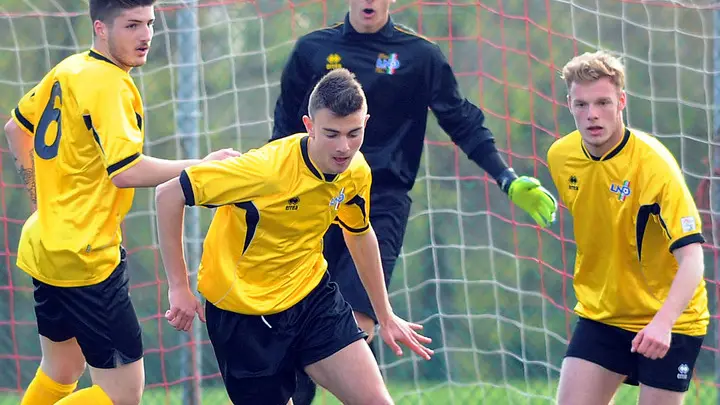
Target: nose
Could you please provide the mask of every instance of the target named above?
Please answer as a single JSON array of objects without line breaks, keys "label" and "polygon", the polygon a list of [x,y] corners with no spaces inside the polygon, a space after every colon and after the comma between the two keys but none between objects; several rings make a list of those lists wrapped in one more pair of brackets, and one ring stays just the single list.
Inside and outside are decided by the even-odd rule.
[{"label": "nose", "polygon": [[140,40],[144,43],[149,43],[152,38],[154,30],[154,29],[152,25],[145,25],[143,30],[141,30]]},{"label": "nose", "polygon": [[336,151],[341,153],[345,153],[349,151],[350,149],[350,144],[348,137],[344,136],[339,136],[336,145]]},{"label": "nose", "polygon": [[598,112],[599,108],[594,106],[595,105],[590,104],[588,107],[588,115],[587,113],[588,120],[590,120],[592,121],[597,119],[598,117]]}]

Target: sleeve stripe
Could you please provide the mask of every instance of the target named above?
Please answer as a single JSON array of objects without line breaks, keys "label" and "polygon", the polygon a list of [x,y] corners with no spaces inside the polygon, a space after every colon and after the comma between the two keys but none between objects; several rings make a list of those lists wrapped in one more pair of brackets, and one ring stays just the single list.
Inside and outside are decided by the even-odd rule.
[{"label": "sleeve stripe", "polygon": [[672,243],[669,249],[671,253],[672,252],[677,249],[694,243],[704,243],[705,241],[704,237],[699,233],[687,235],[679,239]]},{"label": "sleeve stripe", "polygon": [[353,204],[358,206],[362,214],[363,218],[363,222],[367,222],[366,204],[365,199],[363,198],[358,194],[346,203],[346,205],[353,205]]},{"label": "sleeve stripe", "polygon": [[108,174],[110,175],[128,165],[136,160],[141,156],[140,153],[136,153],[120,161],[109,166],[107,169]]},{"label": "sleeve stripe", "polygon": [[195,198],[191,183],[189,177],[184,169],[179,176],[179,180],[185,200],[185,204],[188,206],[195,206]]},{"label": "sleeve stripe", "polygon": [[361,228],[353,228],[344,223],[338,216],[337,220],[343,227],[344,228],[350,232],[355,233],[361,233],[365,231],[369,228],[369,224]]},{"label": "sleeve stripe", "polygon": [[19,107],[16,107],[14,111],[15,115],[15,116],[20,124],[27,130],[32,133],[34,133],[34,125],[26,118],[22,115],[19,109]]}]

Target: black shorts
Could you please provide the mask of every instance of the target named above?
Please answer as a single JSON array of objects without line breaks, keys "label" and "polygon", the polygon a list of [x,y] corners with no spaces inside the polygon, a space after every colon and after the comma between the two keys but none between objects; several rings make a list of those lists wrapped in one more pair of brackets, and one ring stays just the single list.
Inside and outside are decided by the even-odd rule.
[{"label": "black shorts", "polygon": [[262,316],[241,314],[221,309],[207,301],[206,306],[206,324],[208,332],[228,395],[234,404],[269,405],[285,405],[296,390],[296,373],[309,365],[328,357],[354,342],[367,337],[354,320],[351,309],[339,292],[335,283],[331,283],[326,275],[314,290],[294,306],[280,313]]},{"label": "black shorts", "polygon": [[580,318],[577,323],[567,350],[566,357],[573,357],[583,359],[599,365],[604,368],[619,374],[627,376],[624,382],[629,385],[636,385],[640,384],[671,391],[684,392],[688,390],[691,381],[696,360],[699,354],[704,337],[678,334],[672,334],[671,346],[664,358],[653,360],[647,358],[640,354],[631,352],[631,343],[637,333],[584,318]]},{"label": "black shorts", "polygon": [[[370,222],[377,236],[385,278],[386,288],[390,283],[392,274],[402,246],[411,206],[411,199],[405,192],[384,192],[371,193],[370,213]],[[367,294],[360,279],[349,251],[344,241],[342,230],[339,225],[332,225],[324,237],[324,256],[328,263],[328,271],[332,281],[337,283],[343,296],[355,311],[363,313],[371,317],[377,324],[377,320]]]},{"label": "black shorts", "polygon": [[108,278],[98,284],[80,287],[56,287],[33,279],[34,289],[35,311],[39,334],[55,342],[61,342],[75,337],[88,363],[93,368],[108,369],[135,362],[143,357],[142,333],[137,316],[130,298],[126,253],[121,247],[121,262]]}]

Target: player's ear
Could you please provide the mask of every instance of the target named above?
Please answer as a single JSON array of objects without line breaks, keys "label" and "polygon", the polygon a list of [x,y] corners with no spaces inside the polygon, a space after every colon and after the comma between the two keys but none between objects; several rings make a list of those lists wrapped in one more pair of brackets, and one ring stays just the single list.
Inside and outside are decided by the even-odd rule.
[{"label": "player's ear", "polygon": [[306,129],[306,131],[310,137],[314,137],[314,131],[312,119],[307,115],[304,115],[302,118],[303,123]]},{"label": "player's ear", "polygon": [[571,94],[567,94],[566,96],[566,100],[568,108],[572,114],[572,101],[570,95]]},{"label": "player's ear", "polygon": [[102,39],[106,39],[107,35],[107,28],[106,24],[99,20],[95,20],[93,23],[93,28],[95,36]]},{"label": "player's ear", "polygon": [[627,97],[626,93],[623,89],[619,91],[618,103],[618,107],[619,111],[622,111],[626,107]]},{"label": "player's ear", "polygon": [[366,114],[365,119],[363,125],[364,126],[366,127],[367,125],[368,119],[369,121],[370,115],[368,114]]}]

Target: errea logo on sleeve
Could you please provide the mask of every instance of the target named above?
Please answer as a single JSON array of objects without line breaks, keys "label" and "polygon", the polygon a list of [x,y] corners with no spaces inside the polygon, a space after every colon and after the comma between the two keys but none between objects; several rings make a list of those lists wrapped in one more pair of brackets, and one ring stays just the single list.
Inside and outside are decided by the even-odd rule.
[{"label": "errea logo on sleeve", "polygon": [[694,217],[690,216],[686,217],[682,217],[681,220],[681,225],[683,233],[695,231],[697,228],[696,221]]}]

